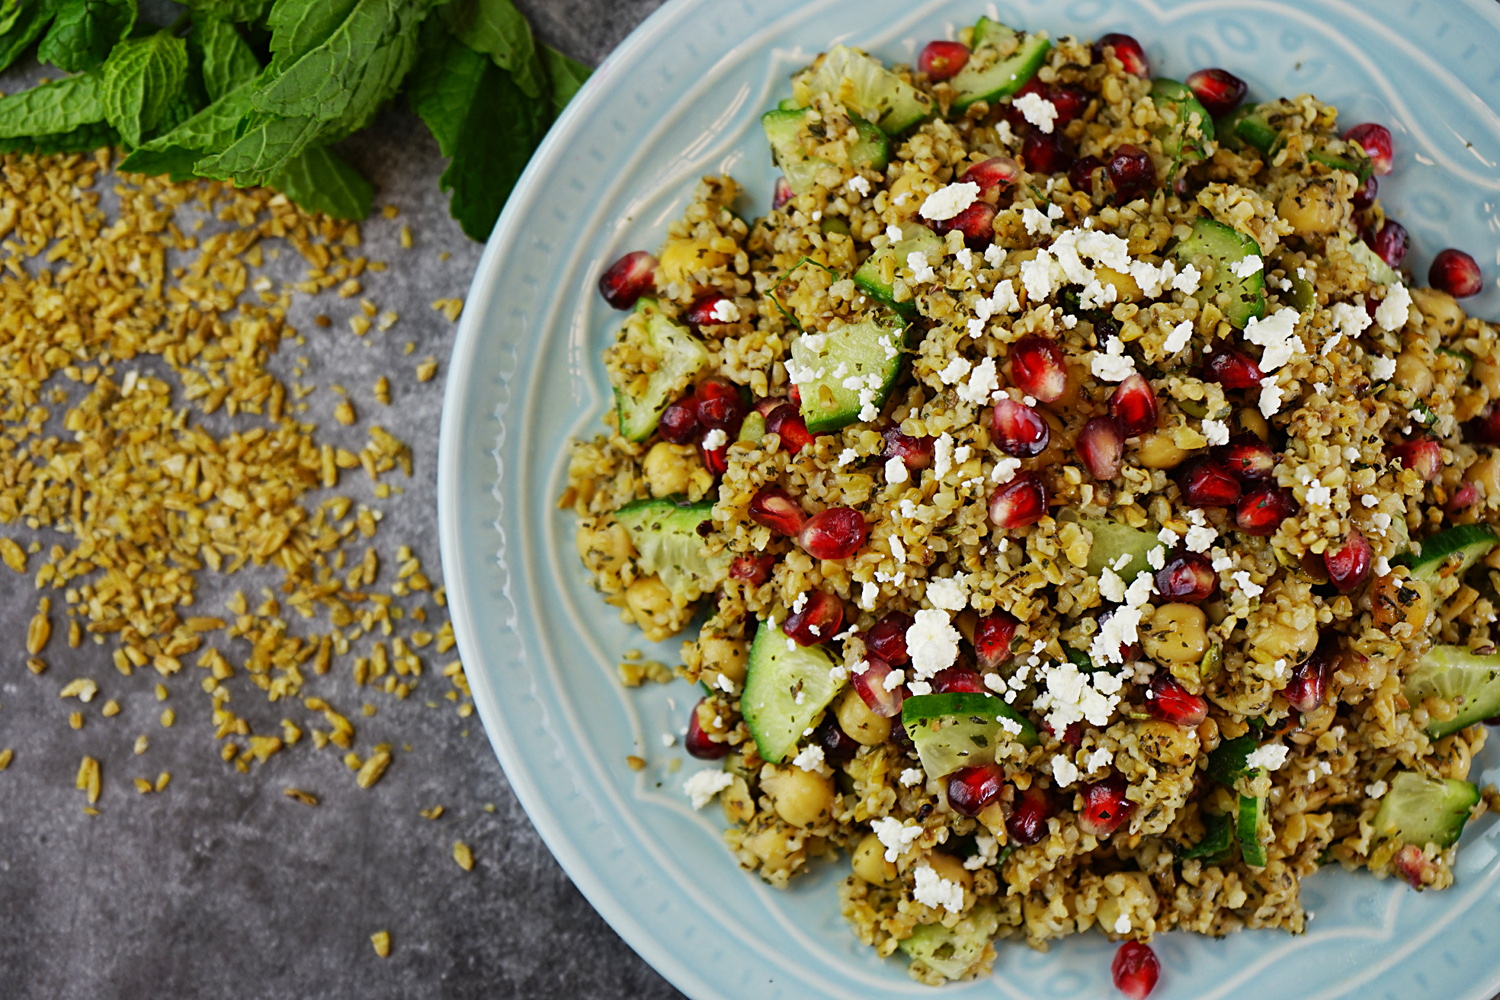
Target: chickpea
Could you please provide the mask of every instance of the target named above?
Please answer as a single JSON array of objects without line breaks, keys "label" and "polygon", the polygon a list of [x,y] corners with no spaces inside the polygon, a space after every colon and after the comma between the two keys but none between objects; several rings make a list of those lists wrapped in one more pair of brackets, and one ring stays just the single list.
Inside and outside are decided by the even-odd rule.
[{"label": "chickpea", "polygon": [[1439,757],[1438,771],[1445,778],[1460,780],[1467,780],[1472,766],[1472,755],[1470,747],[1457,733],[1439,741],[1433,748],[1435,756]]},{"label": "chickpea", "polygon": [[844,692],[835,706],[835,713],[838,723],[845,733],[857,742],[866,746],[880,745],[888,740],[892,727],[892,720],[874,713],[855,689],[851,687]]},{"label": "chickpea", "polygon": [[1179,447],[1173,439],[1170,433],[1159,431],[1151,431],[1139,437],[1136,459],[1141,466],[1152,469],[1171,469],[1182,463],[1188,457],[1189,452]]},{"label": "chickpea", "polygon": [[1170,603],[1155,608],[1149,625],[1142,638],[1145,651],[1152,659],[1166,663],[1197,662],[1207,650],[1208,641],[1205,613],[1195,605],[1183,603]]},{"label": "chickpea", "polygon": [[1389,634],[1398,625],[1404,622],[1410,626],[1410,636],[1424,632],[1430,610],[1430,588],[1423,582],[1400,578],[1394,574],[1387,574],[1376,579],[1370,590],[1372,618],[1376,626]]},{"label": "chickpea", "polygon": [[1246,407],[1236,410],[1235,419],[1240,428],[1245,431],[1254,434],[1263,441],[1269,441],[1269,427],[1265,418],[1257,409]]},{"label": "chickpea", "polygon": [[1250,639],[1253,646],[1274,659],[1297,660],[1305,653],[1312,650],[1317,640],[1316,626],[1311,624],[1301,630],[1281,622],[1272,621],[1261,624],[1254,628]]},{"label": "chickpea", "polygon": [[1477,485],[1487,500],[1500,498],[1500,464],[1494,456],[1479,459],[1464,472],[1464,479]]},{"label": "chickpea", "polygon": [[1142,291],[1133,276],[1115,270],[1109,267],[1100,265],[1095,271],[1095,275],[1101,284],[1113,286],[1116,291],[1116,301],[1123,302],[1136,302],[1142,298]]},{"label": "chickpea", "polygon": [[826,822],[831,818],[834,790],[831,780],[815,772],[807,771],[799,767],[777,767],[769,764],[761,774],[761,788],[770,800],[772,807],[779,817],[790,825],[803,828]]},{"label": "chickpea", "polygon": [[[597,520],[591,519],[581,522],[575,536],[575,543],[581,559],[591,572],[603,576],[617,576],[621,568],[636,552],[626,527],[611,518]],[[612,590],[606,585],[606,591],[619,590],[618,583]]]},{"label": "chickpea", "polygon": [[1409,290],[1414,303],[1425,319],[1428,326],[1433,327],[1443,336],[1452,336],[1458,332],[1466,318],[1464,311],[1452,295],[1436,289],[1414,287]]},{"label": "chickpea", "polygon": [[701,636],[698,642],[704,680],[712,685],[714,673],[721,674],[736,683],[742,683],[746,675],[748,653],[745,641],[721,635],[711,634]]},{"label": "chickpea", "polygon": [[[913,168],[904,173],[892,183],[889,189],[890,210],[904,218],[914,215],[925,200],[929,187],[935,188],[936,184],[930,178]],[[904,193],[907,197],[902,199]]]},{"label": "chickpea", "polygon": [[697,459],[695,449],[690,445],[674,445],[665,441],[659,441],[647,453],[642,464],[642,471],[653,497],[663,497],[687,492]]},{"label": "chickpea", "polygon": [[868,833],[859,843],[852,855],[852,867],[854,874],[868,883],[884,886],[895,880],[897,876],[897,868],[893,862],[886,861],[884,856],[885,846],[874,833]]},{"label": "chickpea", "polygon": [[729,258],[725,253],[712,249],[707,241],[692,239],[668,239],[658,260],[661,275],[669,282],[688,283],[696,271],[722,267]]},{"label": "chickpea", "polygon": [[755,799],[745,778],[736,775],[730,785],[719,796],[720,803],[727,820],[731,823],[747,823],[753,818],[756,811]]},{"label": "chickpea", "polygon": [[1397,385],[1411,390],[1419,397],[1425,397],[1431,390],[1433,386],[1432,374],[1426,363],[1417,355],[1408,351],[1403,351],[1396,358],[1395,380]]},{"label": "chickpea", "polygon": [[1196,758],[1201,744],[1197,730],[1158,720],[1147,720],[1136,723],[1136,731],[1141,751],[1149,758],[1169,766],[1181,768],[1191,765]]},{"label": "chickpea", "polygon": [[937,875],[945,880],[960,884],[966,893],[972,892],[973,880],[973,873],[964,868],[962,862],[952,855],[940,852],[932,852],[925,858],[926,862],[934,871]]},{"label": "chickpea", "polygon": [[1492,399],[1500,398],[1500,364],[1493,359],[1476,359],[1473,365],[1472,374],[1476,380],[1488,391]]},{"label": "chickpea", "polygon": [[662,641],[678,631],[673,622],[673,609],[671,592],[656,575],[638,578],[625,591],[626,606],[649,641]]},{"label": "chickpea", "polygon": [[803,853],[800,846],[794,846],[790,839],[788,829],[774,824],[765,828],[752,835],[745,838],[744,845],[760,862],[764,873],[775,873],[795,868]]},{"label": "chickpea", "polygon": [[1332,187],[1324,183],[1313,182],[1296,189],[1290,189],[1282,196],[1278,208],[1278,214],[1293,227],[1294,232],[1300,236],[1329,234],[1337,230],[1343,219],[1344,212]]}]

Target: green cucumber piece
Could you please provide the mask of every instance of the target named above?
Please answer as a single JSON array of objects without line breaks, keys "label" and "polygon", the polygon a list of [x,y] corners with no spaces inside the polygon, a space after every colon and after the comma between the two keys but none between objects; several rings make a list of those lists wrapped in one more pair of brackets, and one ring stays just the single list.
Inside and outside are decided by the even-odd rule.
[{"label": "green cucumber piece", "polygon": [[1239,798],[1238,812],[1236,822],[1236,837],[1239,843],[1242,860],[1250,867],[1264,868],[1267,863],[1266,845],[1271,835],[1267,798],[1249,796],[1241,794]]},{"label": "green cucumber piece", "polygon": [[[761,121],[776,162],[781,168],[794,194],[804,194],[815,186],[818,173],[831,164],[829,160],[811,155],[804,144],[802,128],[812,118],[812,112],[803,108],[770,110],[762,115]],[[858,167],[883,171],[889,161],[889,144],[884,132],[869,122],[852,114],[850,115],[860,139],[849,149],[850,162]]]},{"label": "green cucumber piece", "polygon": [[1312,282],[1305,278],[1298,275],[1294,272],[1289,278],[1292,287],[1292,305],[1300,312],[1305,312],[1315,307],[1317,303],[1316,290]]},{"label": "green cucumber piece", "polygon": [[1374,284],[1388,285],[1401,280],[1399,274],[1393,269],[1371,248],[1362,240],[1357,239],[1346,248],[1351,256],[1366,269],[1369,280]]},{"label": "green cucumber piece", "polygon": [[1355,174],[1362,184],[1373,171],[1373,166],[1368,157],[1358,154],[1341,154],[1335,153],[1322,146],[1316,146],[1308,152],[1308,160],[1336,169],[1344,170]]},{"label": "green cucumber piece", "polygon": [[[961,112],[980,100],[991,102],[1016,93],[1027,84],[1046,60],[1051,47],[1049,39],[1035,35],[1022,37],[1015,53],[1005,57],[1000,56],[993,43],[981,46],[977,44],[966,65],[950,82],[956,95],[951,108]],[[986,40],[1007,38],[994,29],[986,29]]]},{"label": "green cucumber piece", "polygon": [[802,335],[793,341],[788,371],[801,396],[800,412],[809,431],[816,434],[838,429],[856,421],[867,402],[877,413],[884,405],[899,375],[904,347],[905,324],[867,320],[836,328],[822,334]]},{"label": "green cucumber piece", "polygon": [[1251,773],[1252,769],[1246,766],[1246,757],[1259,746],[1257,738],[1253,733],[1247,733],[1239,737],[1221,742],[1219,746],[1209,754],[1206,769],[1208,776],[1226,787],[1231,787],[1241,778]]},{"label": "green cucumber piece", "polygon": [[1255,107],[1246,107],[1232,115],[1232,132],[1239,141],[1267,156],[1271,154],[1279,139],[1279,130],[1272,126],[1265,114]]},{"label": "green cucumber piece", "polygon": [[1012,28],[1002,23],[982,15],[972,30],[970,50],[978,49],[987,46],[997,47],[1012,38],[1017,37],[1018,33]]},{"label": "green cucumber piece", "polygon": [[1487,524],[1473,524],[1453,527],[1421,540],[1422,555],[1416,556],[1407,552],[1396,557],[1395,562],[1409,566],[1412,578],[1429,582],[1463,574],[1500,543],[1500,536]]},{"label": "green cucumber piece", "polygon": [[699,526],[710,517],[714,503],[711,499],[693,503],[681,502],[680,498],[636,500],[616,510],[614,517],[626,529],[638,554],[636,562],[645,573],[657,575],[675,597],[684,602],[692,602],[715,589],[725,578],[732,558],[729,552],[723,551],[707,557],[702,554],[703,538],[698,531]]},{"label": "green cucumber piece", "polygon": [[1204,814],[1205,835],[1198,843],[1180,852],[1179,857],[1185,860],[1196,859],[1207,865],[1216,865],[1226,863],[1233,855],[1235,839],[1235,825],[1226,814]]},{"label": "green cucumber piece", "polygon": [[983,957],[987,946],[999,928],[999,919],[994,907],[982,904],[976,906],[951,928],[938,924],[923,924],[914,928],[910,936],[899,942],[899,949],[908,956],[913,966],[925,966],[952,980],[959,979],[972,970]]},{"label": "green cucumber piece", "polygon": [[[1037,745],[1037,734],[1034,726],[1000,698],[988,694],[963,692],[920,695],[907,698],[902,706],[902,724],[917,750],[924,770],[930,777],[941,778],[962,767],[994,761],[994,746],[1003,741],[1016,740],[1027,746]],[[1001,724],[1002,717],[1021,727],[1018,733],[1008,732]]]},{"label": "green cucumber piece", "polygon": [[1130,554],[1131,559],[1120,569],[1114,571],[1127,583],[1133,580],[1138,573],[1150,569],[1145,557],[1150,551],[1162,545],[1155,533],[1131,527],[1113,519],[1079,517],[1078,522],[1092,533],[1093,539],[1086,568],[1091,575],[1099,576],[1106,567],[1113,567],[1122,555]]},{"label": "green cucumber piece", "polygon": [[835,680],[831,672],[840,664],[825,645],[799,646],[777,626],[763,620],[759,624],[748,657],[746,678],[741,700],[742,714],[761,757],[771,763],[780,763],[787,757],[844,685],[843,679]]},{"label": "green cucumber piece", "polygon": [[1415,705],[1433,694],[1458,706],[1458,714],[1451,720],[1430,722],[1426,729],[1428,737],[1435,741],[1476,723],[1500,714],[1500,654],[1480,655],[1458,646],[1438,645],[1429,650],[1413,673],[1405,680],[1404,693],[1409,703]]},{"label": "green cucumber piece", "polygon": [[1194,162],[1207,156],[1209,143],[1215,140],[1215,128],[1212,118],[1190,88],[1177,81],[1164,78],[1153,80],[1151,95],[1163,124],[1157,135],[1166,154],[1174,159]]},{"label": "green cucumber piece", "polygon": [[1199,217],[1193,221],[1191,234],[1177,243],[1174,253],[1179,268],[1190,263],[1202,273],[1212,272],[1200,286],[1196,296],[1200,302],[1216,301],[1220,293],[1229,295],[1229,302],[1222,308],[1231,324],[1242,329],[1251,318],[1260,318],[1265,314],[1264,267],[1245,278],[1237,277],[1230,269],[1233,264],[1252,256],[1260,256],[1259,245],[1253,238],[1211,218]]},{"label": "green cucumber piece", "polygon": [[1430,778],[1413,771],[1402,771],[1390,778],[1388,790],[1373,820],[1375,836],[1382,838],[1398,838],[1405,843],[1420,846],[1432,843],[1441,848],[1450,846],[1459,839],[1471,810],[1480,798],[1478,786],[1466,781]]},{"label": "green cucumber piece", "polygon": [[902,224],[903,239],[876,251],[862,263],[853,276],[854,282],[871,297],[908,317],[916,313],[916,302],[911,299],[901,302],[895,300],[891,283],[885,280],[882,273],[888,260],[895,266],[903,266],[909,253],[916,252],[928,253],[943,246],[943,240],[929,228],[912,223]]},{"label": "green cucumber piece", "polygon": [[896,135],[924,120],[932,113],[932,99],[882,65],[880,61],[860,51],[838,44],[821,56],[812,67],[794,81],[795,99],[805,107],[814,93],[828,94],[851,112],[874,123],[887,135]]},{"label": "green cucumber piece", "polygon": [[648,376],[645,391],[637,397],[626,394],[619,386],[614,387],[620,433],[630,440],[643,441],[654,432],[661,414],[708,362],[709,356],[705,347],[687,328],[665,316],[655,299],[641,298],[622,328],[621,339],[633,343],[642,353],[658,359],[658,368]]}]

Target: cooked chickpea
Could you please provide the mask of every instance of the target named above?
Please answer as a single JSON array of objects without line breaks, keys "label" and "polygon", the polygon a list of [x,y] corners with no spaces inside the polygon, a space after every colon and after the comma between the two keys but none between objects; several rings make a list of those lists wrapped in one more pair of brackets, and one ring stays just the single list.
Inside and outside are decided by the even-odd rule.
[{"label": "cooked chickpea", "polygon": [[761,788],[770,800],[772,807],[779,817],[790,825],[804,828],[829,821],[835,792],[831,780],[815,772],[807,771],[795,766],[783,767],[768,766],[761,774]]},{"label": "cooked chickpea", "polygon": [[746,675],[748,651],[744,641],[717,634],[708,634],[699,638],[698,645],[704,679],[712,685],[712,674],[721,674],[736,683],[742,683]]},{"label": "cooked chickpea", "polygon": [[673,609],[671,592],[656,575],[638,578],[625,591],[626,606],[649,641],[660,641],[669,637],[678,630],[672,625]]},{"label": "cooked chickpea", "polygon": [[692,239],[669,239],[664,246],[658,261],[661,274],[668,282],[687,283],[696,271],[723,266],[729,258],[725,253],[712,249],[707,241]]},{"label": "cooked chickpea", "polygon": [[1137,302],[1143,297],[1141,289],[1133,276],[1115,270],[1103,265],[1096,267],[1095,275],[1102,284],[1114,287],[1116,294],[1116,300],[1120,302]]},{"label": "cooked chickpea", "polygon": [[575,535],[575,543],[580,556],[586,566],[595,573],[614,574],[636,552],[627,530],[618,522],[609,518],[601,521],[588,520],[582,521]]},{"label": "cooked chickpea", "polygon": [[1143,646],[1148,656],[1157,661],[1168,663],[1195,662],[1201,659],[1208,647],[1206,617],[1203,611],[1195,605],[1183,603],[1169,603],[1156,608],[1152,614],[1149,625],[1142,635]]},{"label": "cooked chickpea", "polygon": [[973,873],[964,868],[962,862],[952,855],[940,852],[932,852],[925,858],[926,862],[934,871],[937,875],[945,880],[960,884],[966,893],[972,892],[973,882]]},{"label": "cooked chickpea", "polygon": [[802,852],[800,847],[794,847],[789,838],[789,831],[784,827],[773,825],[765,828],[752,835],[745,838],[743,846],[759,859],[764,873],[773,873],[793,868],[798,857]]},{"label": "cooked chickpea", "polygon": [[1436,328],[1439,333],[1445,336],[1455,335],[1466,319],[1464,311],[1453,296],[1437,289],[1412,287],[1409,291],[1415,305],[1425,318],[1427,326]]},{"label": "cooked chickpea", "polygon": [[648,451],[642,463],[642,471],[652,495],[658,498],[687,492],[697,459],[695,449],[690,445],[675,445],[661,440]]},{"label": "cooked chickpea", "polygon": [[1500,463],[1494,456],[1479,459],[1464,472],[1464,479],[1477,485],[1487,500],[1491,499],[1500,498]]},{"label": "cooked chickpea", "polygon": [[755,799],[745,779],[736,775],[730,785],[719,795],[719,801],[727,820],[732,823],[748,823],[753,817],[756,811]]},{"label": "cooked chickpea", "polygon": [[1299,188],[1289,190],[1282,196],[1278,208],[1278,214],[1293,227],[1294,232],[1300,236],[1329,234],[1337,230],[1343,220],[1344,210],[1330,185],[1314,182]]},{"label": "cooked chickpea", "polygon": [[1250,638],[1251,644],[1273,659],[1297,660],[1305,653],[1313,649],[1317,639],[1316,625],[1312,625],[1299,629],[1282,622],[1270,621],[1254,626]]},{"label": "cooked chickpea", "polygon": [[867,833],[852,853],[852,868],[855,875],[867,882],[876,885],[887,885],[897,878],[897,868],[893,862],[886,861],[884,856],[885,846],[874,833]]},{"label": "cooked chickpea", "polygon": [[835,706],[835,715],[840,726],[847,735],[862,745],[873,746],[883,744],[889,737],[892,727],[892,720],[874,713],[855,689],[851,687],[844,692]]},{"label": "cooked chickpea", "polygon": [[1172,767],[1185,767],[1193,763],[1196,758],[1200,745],[1198,730],[1159,720],[1145,720],[1135,724],[1139,748],[1147,757]]},{"label": "cooked chickpea", "polygon": [[1136,459],[1142,467],[1154,469],[1171,469],[1182,463],[1188,457],[1189,452],[1179,447],[1174,441],[1170,433],[1158,431],[1151,431],[1141,436],[1138,442]]},{"label": "cooked chickpea", "polygon": [[1410,626],[1411,631],[1408,638],[1425,630],[1430,608],[1430,590],[1425,582],[1399,578],[1394,574],[1387,574],[1376,579],[1370,590],[1372,619],[1377,627],[1389,633],[1399,624],[1404,622]]},{"label": "cooked chickpea", "polygon": [[1418,397],[1425,397],[1431,390],[1433,386],[1432,374],[1426,363],[1417,355],[1409,351],[1403,351],[1396,358],[1395,380],[1398,386],[1412,390]]},{"label": "cooked chickpea", "polygon": [[1265,417],[1255,408],[1243,407],[1236,410],[1235,419],[1238,427],[1247,432],[1254,434],[1263,441],[1269,441],[1269,427]]}]

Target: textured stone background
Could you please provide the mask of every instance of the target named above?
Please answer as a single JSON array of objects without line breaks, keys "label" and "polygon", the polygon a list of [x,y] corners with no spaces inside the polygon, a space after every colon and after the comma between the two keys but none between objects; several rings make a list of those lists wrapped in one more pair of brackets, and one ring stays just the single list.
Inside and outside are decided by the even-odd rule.
[{"label": "textured stone background", "polygon": [[[385,740],[398,746],[396,761],[375,789],[359,791],[336,753],[299,746],[245,776],[218,762],[206,698],[187,671],[170,684],[177,725],[162,728],[151,675],[118,676],[105,646],[71,650],[55,638],[45,654],[52,667],[38,678],[25,671],[20,642],[37,600],[30,580],[0,570],[0,632],[10,640],[0,655],[0,747],[15,748],[15,761],[0,777],[0,997],[5,1000],[279,998],[663,998],[680,996],[630,951],[593,911],[547,852],[512,795],[475,718],[459,719],[435,677],[406,702],[359,692],[346,672],[320,679],[315,688],[349,712],[359,730],[357,750]],[[419,386],[411,374],[416,361],[430,353],[446,363],[454,327],[427,307],[432,298],[465,294],[481,248],[460,235],[435,184],[444,164],[423,127],[399,106],[345,148],[378,186],[378,203],[400,206],[396,221],[374,220],[366,227],[368,256],[390,262],[391,270],[366,280],[366,295],[403,316],[393,330],[359,340],[343,325],[354,301],[304,301],[291,322],[309,336],[306,348],[285,348],[273,367],[285,374],[297,354],[311,358],[312,416],[334,442],[363,440],[363,425],[378,421],[412,445],[418,465],[403,497],[375,503],[386,515],[376,542],[391,557],[398,543],[411,545],[436,577],[435,454],[445,363],[437,380]],[[661,0],[519,0],[544,40],[591,64],[601,60]],[[86,817],[72,779],[84,753],[104,762],[105,788],[98,817]],[[273,579],[203,575],[198,607],[217,610],[232,589]],[[268,733],[282,714],[251,688],[237,687],[234,706]],[[334,382],[348,387],[362,419],[347,431],[329,420]],[[93,677],[103,689],[91,705],[59,701],[57,689],[79,675]],[[138,796],[129,780],[167,770],[174,776],[165,794]],[[478,866],[466,874],[450,859],[451,844],[460,838],[473,846]],[[375,405],[370,389],[379,373],[391,375],[395,406]],[[384,962],[374,955],[368,935],[388,928],[395,950]],[[315,791],[323,804],[309,809],[282,796],[288,785]],[[395,236],[401,223],[413,226],[417,248],[400,251]],[[112,720],[97,714],[106,697],[118,699],[125,710]],[[80,732],[67,727],[67,713],[82,707],[89,721]],[[36,68],[0,79],[0,90],[14,91]],[[137,758],[130,747],[139,733],[150,734],[151,750]],[[439,804],[447,810],[435,823],[418,817],[418,809]],[[309,319],[324,310],[336,321],[322,332]],[[380,713],[366,720],[354,710],[368,700]]]}]

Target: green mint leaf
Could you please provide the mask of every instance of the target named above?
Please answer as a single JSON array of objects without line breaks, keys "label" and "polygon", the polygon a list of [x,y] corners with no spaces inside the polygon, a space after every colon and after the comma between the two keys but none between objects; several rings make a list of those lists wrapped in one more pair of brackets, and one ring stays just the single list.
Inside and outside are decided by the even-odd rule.
[{"label": "green mint leaf", "polygon": [[168,174],[175,182],[196,176],[195,163],[206,156],[221,152],[236,140],[239,126],[251,109],[251,86],[244,85],[213,102],[177,126],[132,151],[119,166],[122,171],[149,174]]},{"label": "green mint leaf", "polygon": [[231,180],[240,186],[265,185],[274,173],[311,146],[321,143],[327,124],[306,118],[261,117],[251,113],[242,119],[243,130],[221,151],[205,156],[194,165],[195,172],[203,176],[224,180]]},{"label": "green mint leaf", "polygon": [[469,48],[491,57],[499,67],[509,70],[522,91],[531,98],[542,98],[545,87],[545,69],[535,44],[529,23],[510,0],[451,0],[440,8],[440,13],[452,33]]},{"label": "green mint leaf", "polygon": [[132,147],[140,145],[145,134],[155,128],[169,105],[182,93],[187,79],[188,59],[186,42],[164,31],[155,34],[120,42],[102,67],[103,97],[106,119],[118,130],[124,143]]},{"label": "green mint leaf", "polygon": [[346,162],[325,147],[313,147],[294,158],[285,166],[271,174],[266,185],[281,192],[305,210],[321,212],[342,220],[360,220],[368,216],[373,198],[373,187],[367,179]]},{"label": "green mint leaf", "polygon": [[197,15],[201,14],[238,24],[260,22],[266,15],[266,10],[271,6],[271,0],[184,0],[184,5]]},{"label": "green mint leaf", "polygon": [[199,57],[204,88],[210,101],[216,100],[259,75],[261,68],[257,58],[236,27],[228,21],[206,14],[201,14],[194,17],[188,41],[190,46]]},{"label": "green mint leaf", "polygon": [[554,115],[560,114],[592,72],[590,67],[569,57],[550,46],[543,45],[541,50],[542,56],[547,72]]},{"label": "green mint leaf", "polygon": [[276,0],[268,15],[267,24],[271,31],[270,49],[273,55],[271,69],[275,73],[284,72],[287,67],[328,39],[349,16],[360,0]]},{"label": "green mint leaf", "polygon": [[18,153],[36,155],[88,152],[118,143],[118,134],[104,121],[82,125],[69,131],[46,135],[0,138],[0,153]]},{"label": "green mint leaf", "polygon": [[137,18],[137,0],[59,0],[54,20],[39,46],[37,55],[39,59],[68,72],[90,71],[101,66],[117,43],[129,35]]},{"label": "green mint leaf", "polygon": [[51,135],[70,132],[82,126],[98,123],[106,119],[100,77],[95,74],[84,74],[46,83],[0,99],[0,138],[11,139]]},{"label": "green mint leaf", "polygon": [[54,17],[54,5],[52,0],[31,0],[15,3],[4,17],[5,26],[0,34],[0,72],[8,68],[42,35]]}]

